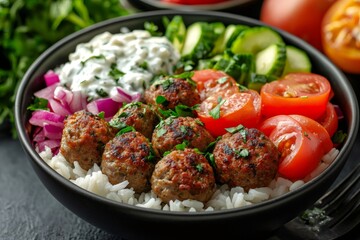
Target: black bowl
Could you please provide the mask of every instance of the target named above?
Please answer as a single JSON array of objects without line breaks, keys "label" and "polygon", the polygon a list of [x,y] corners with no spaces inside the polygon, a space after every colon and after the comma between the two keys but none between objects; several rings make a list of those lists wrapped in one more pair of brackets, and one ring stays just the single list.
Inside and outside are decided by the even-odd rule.
[{"label": "black bowl", "polygon": [[131,239],[190,238],[197,236],[211,238],[233,236],[244,238],[258,238],[267,236],[308,207],[328,189],[338,175],[347,159],[356,137],[358,131],[359,111],[357,100],[353,90],[345,76],[321,53],[303,41],[287,33],[279,31],[286,43],[299,47],[307,52],[313,64],[313,72],[326,76],[332,84],[335,94],[335,100],[343,111],[345,118],[344,130],[348,133],[348,137],[342,145],[339,154],[330,167],[317,177],[313,179],[300,188],[277,198],[253,205],[236,209],[210,212],[189,213],[179,212],[170,212],[136,207],[106,199],[82,189],[61,176],[48,166],[39,156],[32,146],[30,137],[26,128],[26,124],[29,118],[27,107],[31,102],[33,93],[44,86],[42,76],[48,70],[53,68],[66,61],[68,54],[74,50],[77,44],[88,41],[94,36],[105,31],[118,32],[121,27],[127,27],[131,29],[142,28],[145,21],[150,21],[160,24],[164,15],[170,17],[181,14],[187,24],[196,21],[221,21],[227,24],[233,23],[254,26],[263,24],[256,20],[231,14],[215,12],[180,12],[168,10],[164,10],[111,19],[75,33],[61,40],[51,47],[40,56],[27,71],[18,89],[15,107],[16,125],[21,143],[35,171],[51,194],[67,208],[90,223],[109,232]]}]

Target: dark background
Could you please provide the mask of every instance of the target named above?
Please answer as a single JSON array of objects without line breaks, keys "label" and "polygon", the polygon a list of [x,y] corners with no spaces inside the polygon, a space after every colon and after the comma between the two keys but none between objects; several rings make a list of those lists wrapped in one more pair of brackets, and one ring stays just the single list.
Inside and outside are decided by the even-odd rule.
[{"label": "dark background", "polygon": [[[8,128],[5,126],[0,127],[0,163],[1,161],[0,173],[0,240],[10,240],[35,239],[40,240],[44,239],[48,240],[55,239],[72,239],[77,240],[84,239],[89,240],[93,239],[112,240],[122,239],[120,237],[109,234],[93,226],[81,219],[61,205],[46,189],[35,174],[26,157],[18,140],[12,138]],[[258,18],[261,1],[245,5],[238,8],[227,10],[226,11],[255,18]],[[338,179],[340,179],[358,162],[360,154],[360,138],[359,136],[349,159],[340,175]],[[360,75],[347,75],[359,99],[360,93]],[[359,227],[353,231],[341,240],[353,240],[360,239],[360,229]],[[145,10],[151,10],[151,8],[137,1],[132,1],[135,7]],[[269,240],[291,239],[291,238],[274,234]]]}]

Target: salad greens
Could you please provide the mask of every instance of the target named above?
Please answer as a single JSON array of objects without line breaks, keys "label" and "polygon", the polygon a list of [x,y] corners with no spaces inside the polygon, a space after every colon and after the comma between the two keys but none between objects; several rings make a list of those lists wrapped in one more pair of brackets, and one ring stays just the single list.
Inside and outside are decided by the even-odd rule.
[{"label": "salad greens", "polygon": [[130,11],[123,7],[118,0],[57,0],[49,1],[27,0],[0,0],[0,55],[1,59],[0,64],[0,125],[10,122],[13,137],[16,137],[13,108],[15,99],[16,89],[23,76],[28,68],[39,55],[50,46],[62,38],[76,31],[100,21],[111,18],[130,14]]}]

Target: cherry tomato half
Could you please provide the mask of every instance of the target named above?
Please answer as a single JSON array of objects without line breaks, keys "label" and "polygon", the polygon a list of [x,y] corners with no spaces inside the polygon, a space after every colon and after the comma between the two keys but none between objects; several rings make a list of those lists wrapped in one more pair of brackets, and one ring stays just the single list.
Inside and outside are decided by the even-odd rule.
[{"label": "cherry tomato half", "polygon": [[261,101],[259,93],[253,90],[246,90],[242,91],[229,93],[230,92],[219,92],[207,98],[200,104],[200,108],[197,112],[199,118],[204,124],[207,130],[215,137],[220,136],[226,133],[226,128],[234,127],[240,124],[249,128],[256,127],[260,120],[261,114]]},{"label": "cherry tomato half", "polygon": [[321,117],[325,112],[331,91],[331,87],[329,81],[323,76],[312,73],[290,73],[283,77],[283,78],[266,84],[262,87],[260,92],[262,104],[262,114],[267,117],[283,114],[299,114],[315,119]]},{"label": "cherry tomato half", "polygon": [[267,119],[259,125],[259,130],[263,131],[275,144],[281,153],[281,158],[278,171],[280,175],[293,181],[303,179],[316,168],[324,155],[332,149],[333,145],[329,135],[324,127],[314,120],[310,118],[300,115],[278,115]]},{"label": "cherry tomato half", "polygon": [[324,115],[322,116],[318,119],[317,120],[327,131],[329,134],[331,138],[337,130],[338,128],[338,117],[334,106],[332,103],[328,102]]},{"label": "cherry tomato half", "polygon": [[360,2],[355,0],[339,0],[334,3],[326,13],[322,23],[322,40],[325,54],[340,68],[346,72],[351,73],[360,73],[360,40],[359,36],[360,28]]},{"label": "cherry tomato half", "polygon": [[230,92],[238,92],[239,90],[237,85],[235,79],[228,75],[224,72],[218,70],[210,69],[200,70],[194,71],[194,75],[192,76],[192,80],[196,82],[198,91],[202,100],[203,100],[219,92],[227,91]]}]

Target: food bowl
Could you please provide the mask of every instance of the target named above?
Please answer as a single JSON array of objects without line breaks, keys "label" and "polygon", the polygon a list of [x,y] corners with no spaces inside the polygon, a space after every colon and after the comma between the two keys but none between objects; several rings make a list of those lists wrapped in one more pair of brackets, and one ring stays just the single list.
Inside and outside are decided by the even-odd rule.
[{"label": "food bowl", "polygon": [[334,99],[344,114],[343,128],[348,136],[339,148],[339,153],[331,165],[318,176],[314,178],[298,189],[275,198],[259,203],[239,208],[208,212],[173,212],[139,207],[117,202],[97,195],[81,188],[64,178],[45,163],[33,147],[27,124],[31,115],[27,108],[33,102],[33,94],[45,86],[43,76],[48,70],[54,68],[67,61],[68,54],[74,51],[77,44],[89,41],[92,37],[106,31],[117,33],[122,26],[131,29],[143,29],[144,22],[149,21],[161,25],[163,15],[170,17],[181,15],[187,25],[196,21],[220,21],[226,24],[242,24],[250,26],[264,25],[256,20],[228,13],[202,12],[184,12],[165,10],[137,14],[113,19],[102,22],[68,36],[55,44],[42,54],[27,71],[18,89],[15,106],[16,125],[20,141],[36,173],[51,194],[61,203],[77,215],[92,224],[111,233],[119,235],[127,239],[190,239],[199,236],[213,239],[221,237],[235,236],[244,239],[257,239],[269,236],[282,225],[299,214],[319,198],[331,185],[340,172],[354,144],[358,130],[359,116],[359,109],[356,97],[346,77],[321,53],[303,41],[285,32],[278,30],[285,42],[306,51],[312,63],[313,71],[328,78],[334,90]]}]

